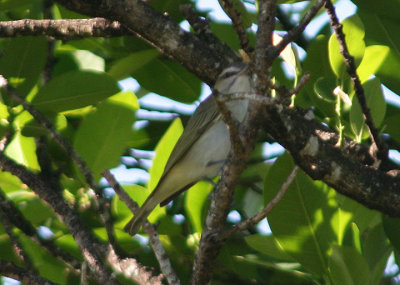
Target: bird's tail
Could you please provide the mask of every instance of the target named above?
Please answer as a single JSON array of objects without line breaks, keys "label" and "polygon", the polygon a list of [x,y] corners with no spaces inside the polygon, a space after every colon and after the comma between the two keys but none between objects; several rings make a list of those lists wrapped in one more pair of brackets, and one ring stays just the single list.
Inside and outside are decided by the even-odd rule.
[{"label": "bird's tail", "polygon": [[156,206],[159,203],[154,203],[153,199],[149,197],[142,206],[137,213],[128,223],[124,228],[124,230],[132,236],[133,236],[138,232],[140,228],[146,220],[147,218]]}]

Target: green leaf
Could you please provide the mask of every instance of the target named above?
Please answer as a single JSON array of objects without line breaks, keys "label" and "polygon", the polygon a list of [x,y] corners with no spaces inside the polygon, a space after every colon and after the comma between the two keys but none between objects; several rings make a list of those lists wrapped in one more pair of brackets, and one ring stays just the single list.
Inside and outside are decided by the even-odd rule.
[{"label": "green leaf", "polygon": [[56,218],[54,212],[50,209],[48,205],[44,203],[44,202],[31,192],[20,191],[18,192],[14,192],[10,197],[13,202],[19,205],[19,208],[23,214],[33,225],[38,226],[42,225],[50,218]]},{"label": "green leaf", "polygon": [[66,266],[65,264],[54,256],[53,256],[51,252],[44,250],[44,248],[35,242],[30,238],[20,234],[19,239],[21,243],[22,247],[31,260],[40,275],[41,276],[49,280],[58,284],[66,284],[68,279],[68,275],[72,273],[68,270],[65,270]]},{"label": "green leaf", "polygon": [[[363,84],[364,92],[365,97],[372,116],[375,126],[379,127],[382,123],[385,116],[386,108],[386,102],[382,92],[380,80],[377,78],[373,78]],[[352,102],[352,106],[350,112],[350,122],[352,130],[356,137],[357,141],[360,141],[364,138],[369,136],[365,125],[365,121],[363,115],[360,105],[356,96],[354,96]]]},{"label": "green leaf", "polygon": [[383,216],[383,222],[384,230],[386,234],[394,248],[400,251],[400,218],[396,218],[388,217]]},{"label": "green leaf", "polygon": [[314,86],[314,90],[317,95],[323,100],[329,103],[333,103],[333,105],[336,101],[336,97],[333,92],[337,85],[336,83],[336,79],[332,78],[320,78],[315,82]]},{"label": "green leaf", "polygon": [[400,70],[400,54],[397,54],[392,50],[391,49],[381,67],[377,72],[376,74],[381,80],[384,85],[393,91],[398,94],[400,94],[400,73],[397,71]]},{"label": "green leaf", "polygon": [[259,252],[282,261],[293,262],[294,260],[290,255],[286,254],[274,237],[272,235],[268,236],[261,235],[259,234],[249,236],[245,237],[245,240],[248,245]]},{"label": "green leaf", "polygon": [[[354,15],[346,19],[342,23],[343,27],[343,31],[345,35],[345,39],[350,55],[354,57],[356,68],[360,63],[364,54],[365,47],[364,38],[364,28],[363,24],[358,16]],[[342,56],[339,51],[339,44],[336,38],[336,34],[334,33],[330,36],[329,45],[329,59],[331,67],[334,72],[338,78],[343,78],[346,71],[346,67]]]},{"label": "green leaf", "polygon": [[37,161],[36,152],[36,146],[34,138],[29,138],[24,136],[19,132],[17,132],[5,150],[5,154],[16,162],[25,166],[31,169],[37,170],[41,169],[40,168]]},{"label": "green leaf", "polygon": [[304,70],[310,71],[310,79],[308,83],[304,86],[303,90],[300,94],[296,95],[296,103],[301,99],[305,100],[308,99],[311,101],[307,107],[312,106],[316,108],[316,114],[323,113],[324,116],[331,117],[335,116],[335,105],[327,102],[315,93],[314,86],[316,81],[320,78],[336,78],[330,67],[328,59],[328,51],[327,47],[328,43],[328,39],[324,36],[319,36],[311,42],[309,47],[307,51],[307,56],[304,62]]},{"label": "green leaf", "polygon": [[23,186],[21,181],[15,176],[8,172],[0,172],[0,188],[6,193],[13,192],[22,189]]},{"label": "green leaf", "polygon": [[201,81],[195,76],[183,68],[179,63],[163,59],[156,58],[143,66],[132,73],[133,77],[140,83],[140,85],[149,91],[165,96],[173,100],[190,103],[194,101],[199,97],[201,89]]},{"label": "green leaf", "polygon": [[385,132],[389,133],[391,137],[397,141],[400,141],[400,128],[398,127],[400,124],[400,108],[396,107],[392,105],[388,104],[387,107],[387,114],[385,118],[385,120],[383,124],[385,127]]},{"label": "green leaf", "polygon": [[[292,44],[290,42],[290,44],[286,46],[282,52],[280,54],[284,62],[285,62],[292,68],[295,75],[301,73],[302,67],[301,69],[301,64],[299,59],[296,47]],[[279,42],[283,39],[278,34],[274,33],[273,36],[273,44],[275,45],[279,44]]]},{"label": "green leaf", "polygon": [[168,159],[176,143],[183,132],[183,127],[180,119],[178,118],[173,122],[160,140],[155,150],[156,154],[153,160],[153,165],[150,171],[150,178],[148,184],[148,188],[153,190],[156,186],[163,172]]},{"label": "green leaf", "polygon": [[127,92],[118,94],[107,100],[100,105],[95,112],[86,116],[75,135],[74,146],[78,153],[80,153],[92,171],[96,179],[100,178],[100,173],[105,169],[112,168],[118,165],[120,156],[126,149],[131,138],[135,112],[137,104],[131,105],[137,100],[133,92]]},{"label": "green leaf", "polygon": [[380,223],[363,234],[363,255],[368,264],[371,271],[371,284],[380,284],[380,282],[384,273],[387,261],[393,249],[392,245],[390,244],[384,231],[382,223]]},{"label": "green leaf", "polygon": [[[283,249],[302,265],[306,269],[315,274],[322,275],[326,273],[328,268],[327,263],[327,253],[330,248],[331,244],[337,241],[337,237],[330,223],[337,209],[334,199],[327,199],[336,193],[320,182],[313,181],[300,170],[295,179],[280,202],[274,208],[268,216],[268,220],[273,234]],[[290,157],[286,154],[278,159],[267,175],[264,193],[266,202],[271,200],[286,179],[294,165]]]},{"label": "green leaf", "polygon": [[398,0],[385,0],[384,4],[373,0],[352,0],[353,3],[356,4],[359,9],[363,12],[367,12],[380,17],[390,19],[397,20],[400,13],[399,3]]},{"label": "green leaf", "polygon": [[[129,195],[138,205],[142,205],[147,198],[151,192],[147,186],[147,188],[139,185],[124,185],[124,189]],[[118,225],[122,229],[128,222],[133,216],[131,212],[125,204],[125,203],[121,202],[117,196],[113,205],[114,206],[113,211],[120,218],[124,218]],[[157,206],[152,212],[148,218],[150,222],[155,223],[161,217],[165,215],[166,212],[165,207],[161,208],[158,204]]]},{"label": "green leaf", "polygon": [[212,185],[208,182],[204,181],[200,181],[190,188],[185,197],[185,202],[184,206],[188,217],[193,227],[195,232],[201,233],[203,226],[203,209],[206,201],[209,194],[213,189]]},{"label": "green leaf", "polygon": [[[24,136],[31,137],[38,137],[42,135],[47,135],[48,133],[47,129],[46,129],[40,124],[35,120],[32,117],[32,120],[26,124],[24,126],[21,132]],[[65,129],[67,126],[67,120],[65,116],[61,114],[57,114],[51,113],[45,116],[53,123],[53,124],[56,128],[58,131]]]},{"label": "green leaf", "polygon": [[357,73],[362,83],[367,80],[380,69],[388,56],[391,50],[386,46],[374,45],[366,47],[364,56],[361,63],[357,69]]},{"label": "green leaf", "polygon": [[331,279],[335,285],[362,285],[369,284],[370,278],[370,271],[368,265],[366,261],[354,248],[348,247],[337,247],[335,246],[329,259],[329,271]]},{"label": "green leaf", "polygon": [[72,71],[58,76],[42,87],[34,98],[32,102],[39,110],[57,112],[80,108],[86,106],[95,104],[104,99],[120,91],[116,81],[106,74],[102,73],[98,73],[91,71]]},{"label": "green leaf", "polygon": [[190,4],[193,3],[188,0],[154,0],[149,3],[152,7],[164,14],[165,13],[166,14],[176,22],[178,23],[184,20],[185,20],[181,11],[179,7],[186,4]]},{"label": "green leaf", "polygon": [[380,215],[378,211],[369,209],[364,206],[356,201],[345,196],[338,194],[337,195],[338,204],[343,211],[352,213],[352,222],[356,224],[361,235],[367,228],[374,227],[376,223],[379,223],[380,219]]},{"label": "green leaf", "polygon": [[123,58],[116,60],[112,65],[108,73],[110,76],[117,80],[121,80],[130,76],[139,69],[147,64],[151,61],[158,57],[161,54],[155,49],[149,49],[147,50],[143,50],[129,55]]},{"label": "green leaf", "polygon": [[0,74],[4,76],[12,86],[16,87],[19,92],[25,97],[29,91],[36,84],[43,69],[44,68],[47,56],[47,40],[43,37],[21,37],[19,38],[7,39],[4,49],[0,58]]},{"label": "green leaf", "polygon": [[72,52],[72,55],[78,65],[79,70],[90,70],[100,72],[104,72],[105,68],[105,59],[89,51],[85,50],[77,50]]},{"label": "green leaf", "polygon": [[16,9],[20,9],[29,7],[33,4],[39,2],[39,0],[4,0],[0,2],[0,9],[3,11]]}]

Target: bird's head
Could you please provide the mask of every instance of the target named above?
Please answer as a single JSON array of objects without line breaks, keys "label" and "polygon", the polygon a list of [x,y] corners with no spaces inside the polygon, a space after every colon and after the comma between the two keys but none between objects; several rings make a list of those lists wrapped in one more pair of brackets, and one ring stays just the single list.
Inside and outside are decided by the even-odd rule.
[{"label": "bird's head", "polygon": [[218,77],[216,82],[214,86],[214,90],[215,90],[221,94],[228,95],[230,94],[247,93],[251,92],[251,77],[250,77],[248,65],[242,62],[237,62],[224,69]]}]

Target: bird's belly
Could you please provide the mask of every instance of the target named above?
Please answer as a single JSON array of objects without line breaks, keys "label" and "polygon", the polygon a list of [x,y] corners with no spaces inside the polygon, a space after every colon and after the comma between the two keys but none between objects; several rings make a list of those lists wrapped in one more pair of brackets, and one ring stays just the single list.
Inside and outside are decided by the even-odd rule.
[{"label": "bird's belly", "polygon": [[227,158],[231,146],[229,132],[224,122],[221,120],[216,123],[202,135],[189,151],[184,159],[183,165],[187,163],[196,169],[195,177],[191,177],[192,179],[197,180],[215,177]]}]

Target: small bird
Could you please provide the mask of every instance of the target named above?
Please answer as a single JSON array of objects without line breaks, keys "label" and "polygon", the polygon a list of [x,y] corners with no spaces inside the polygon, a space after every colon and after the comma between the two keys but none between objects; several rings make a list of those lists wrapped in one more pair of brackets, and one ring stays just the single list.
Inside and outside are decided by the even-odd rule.
[{"label": "small bird", "polygon": [[[230,134],[227,126],[224,121],[216,102],[216,98],[211,93],[198,107],[188,122],[186,128],[176,144],[168,160],[163,173],[157,185],[137,213],[125,227],[124,230],[133,236],[136,234],[149,215],[158,204],[164,206],[183,192],[188,189],[198,181],[215,177],[221,169],[228,156],[231,147]],[[245,63],[235,63],[224,69],[218,77],[213,89],[221,96],[225,96],[249,93],[253,90],[248,67]],[[235,120],[241,122],[245,119],[248,107],[248,99],[238,99],[225,102],[226,106]]]}]

